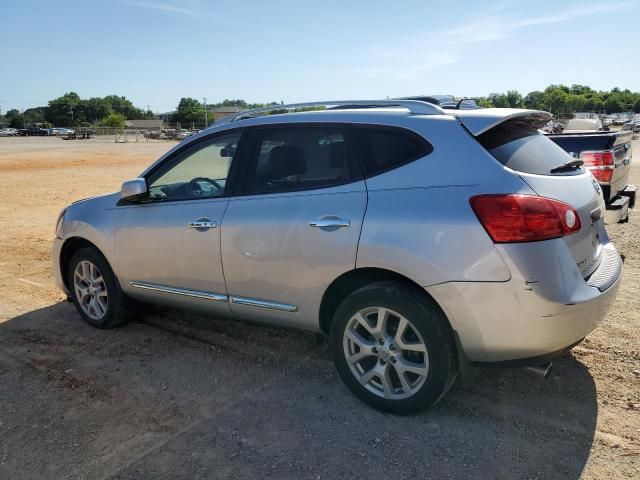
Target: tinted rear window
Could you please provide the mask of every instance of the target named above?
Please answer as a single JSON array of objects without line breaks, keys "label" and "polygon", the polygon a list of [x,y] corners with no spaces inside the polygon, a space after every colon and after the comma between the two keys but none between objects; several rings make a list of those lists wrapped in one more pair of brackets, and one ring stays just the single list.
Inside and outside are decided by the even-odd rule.
[{"label": "tinted rear window", "polygon": [[360,149],[365,176],[370,177],[400,166],[427,155],[433,151],[431,144],[421,137],[414,133],[400,128],[378,127],[366,127],[359,126],[355,128],[359,149]]},{"label": "tinted rear window", "polygon": [[344,139],[342,127],[326,126],[304,126],[294,125],[275,128],[267,128],[256,132],[256,150],[252,157],[248,178],[248,193],[254,194],[315,189],[347,183],[353,180],[349,163],[348,151]]},{"label": "tinted rear window", "polygon": [[477,137],[478,141],[502,164],[518,172],[545,175],[574,175],[583,173],[583,169],[579,168],[565,170],[552,174],[551,170],[573,160],[569,154],[556,144],[538,131],[539,126],[537,122],[526,119],[513,119],[505,122],[482,134]]}]

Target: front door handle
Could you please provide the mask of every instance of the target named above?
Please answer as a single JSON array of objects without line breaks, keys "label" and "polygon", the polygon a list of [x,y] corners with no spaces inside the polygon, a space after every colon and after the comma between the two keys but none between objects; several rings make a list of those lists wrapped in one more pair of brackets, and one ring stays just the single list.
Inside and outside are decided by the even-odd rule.
[{"label": "front door handle", "polygon": [[217,223],[215,221],[211,221],[208,219],[197,219],[199,220],[189,222],[188,225],[189,228],[193,228],[199,230],[197,231],[202,231],[217,227]]},{"label": "front door handle", "polygon": [[309,224],[311,227],[324,228],[334,228],[349,227],[351,222],[347,219],[343,219],[336,217],[325,217],[327,218],[322,218],[315,220],[310,221]]}]

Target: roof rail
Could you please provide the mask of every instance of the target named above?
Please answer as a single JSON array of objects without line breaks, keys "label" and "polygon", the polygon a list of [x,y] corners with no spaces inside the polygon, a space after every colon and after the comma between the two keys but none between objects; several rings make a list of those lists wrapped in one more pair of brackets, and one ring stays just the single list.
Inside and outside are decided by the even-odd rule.
[{"label": "roof rail", "polygon": [[223,124],[254,117],[258,114],[281,110],[289,110],[309,107],[326,106],[337,106],[359,108],[392,107],[403,107],[409,110],[411,114],[422,115],[430,115],[447,114],[440,107],[426,102],[414,100],[389,99],[383,100],[339,100],[319,101],[281,105],[276,105],[235,113],[222,118],[217,124]]}]

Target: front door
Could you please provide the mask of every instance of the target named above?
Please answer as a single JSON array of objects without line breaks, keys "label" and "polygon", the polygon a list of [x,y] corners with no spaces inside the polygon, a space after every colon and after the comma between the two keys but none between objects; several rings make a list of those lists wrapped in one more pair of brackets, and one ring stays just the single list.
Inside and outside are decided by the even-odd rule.
[{"label": "front door", "polygon": [[228,313],[227,294],[223,275],[220,251],[220,226],[228,201],[229,186],[227,182],[241,136],[241,131],[220,134],[200,141],[169,158],[146,178],[149,188],[148,195],[139,202],[118,206],[118,224],[115,236],[115,245],[122,288],[132,297],[155,302],[202,307],[210,311]]},{"label": "front door", "polygon": [[318,328],[318,314],[322,295],[331,282],[341,274],[355,268],[357,247],[366,204],[366,188],[359,171],[348,133],[341,125],[285,125],[257,129],[253,132],[248,151],[246,176],[240,194],[231,199],[223,219],[221,247],[231,310],[240,317],[314,330]]}]

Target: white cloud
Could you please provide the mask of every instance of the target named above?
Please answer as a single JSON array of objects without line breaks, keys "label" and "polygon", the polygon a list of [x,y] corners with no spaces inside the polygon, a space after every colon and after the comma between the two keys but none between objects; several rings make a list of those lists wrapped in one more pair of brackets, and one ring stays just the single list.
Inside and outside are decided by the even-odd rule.
[{"label": "white cloud", "polygon": [[511,37],[520,30],[548,24],[566,22],[582,17],[629,9],[635,6],[632,2],[615,2],[606,4],[597,4],[563,10],[552,14],[529,18],[525,18],[512,15],[490,15],[481,17],[462,25],[418,35],[406,36],[399,41],[375,47],[366,55],[370,62],[359,69],[369,78],[387,77],[396,80],[415,80],[445,65],[454,63],[461,58],[466,47],[482,43],[491,43]]},{"label": "white cloud", "polygon": [[182,2],[164,3],[151,2],[131,0],[125,0],[124,3],[132,6],[150,9],[166,15],[178,15],[191,16],[196,14],[196,12],[191,4]]}]

